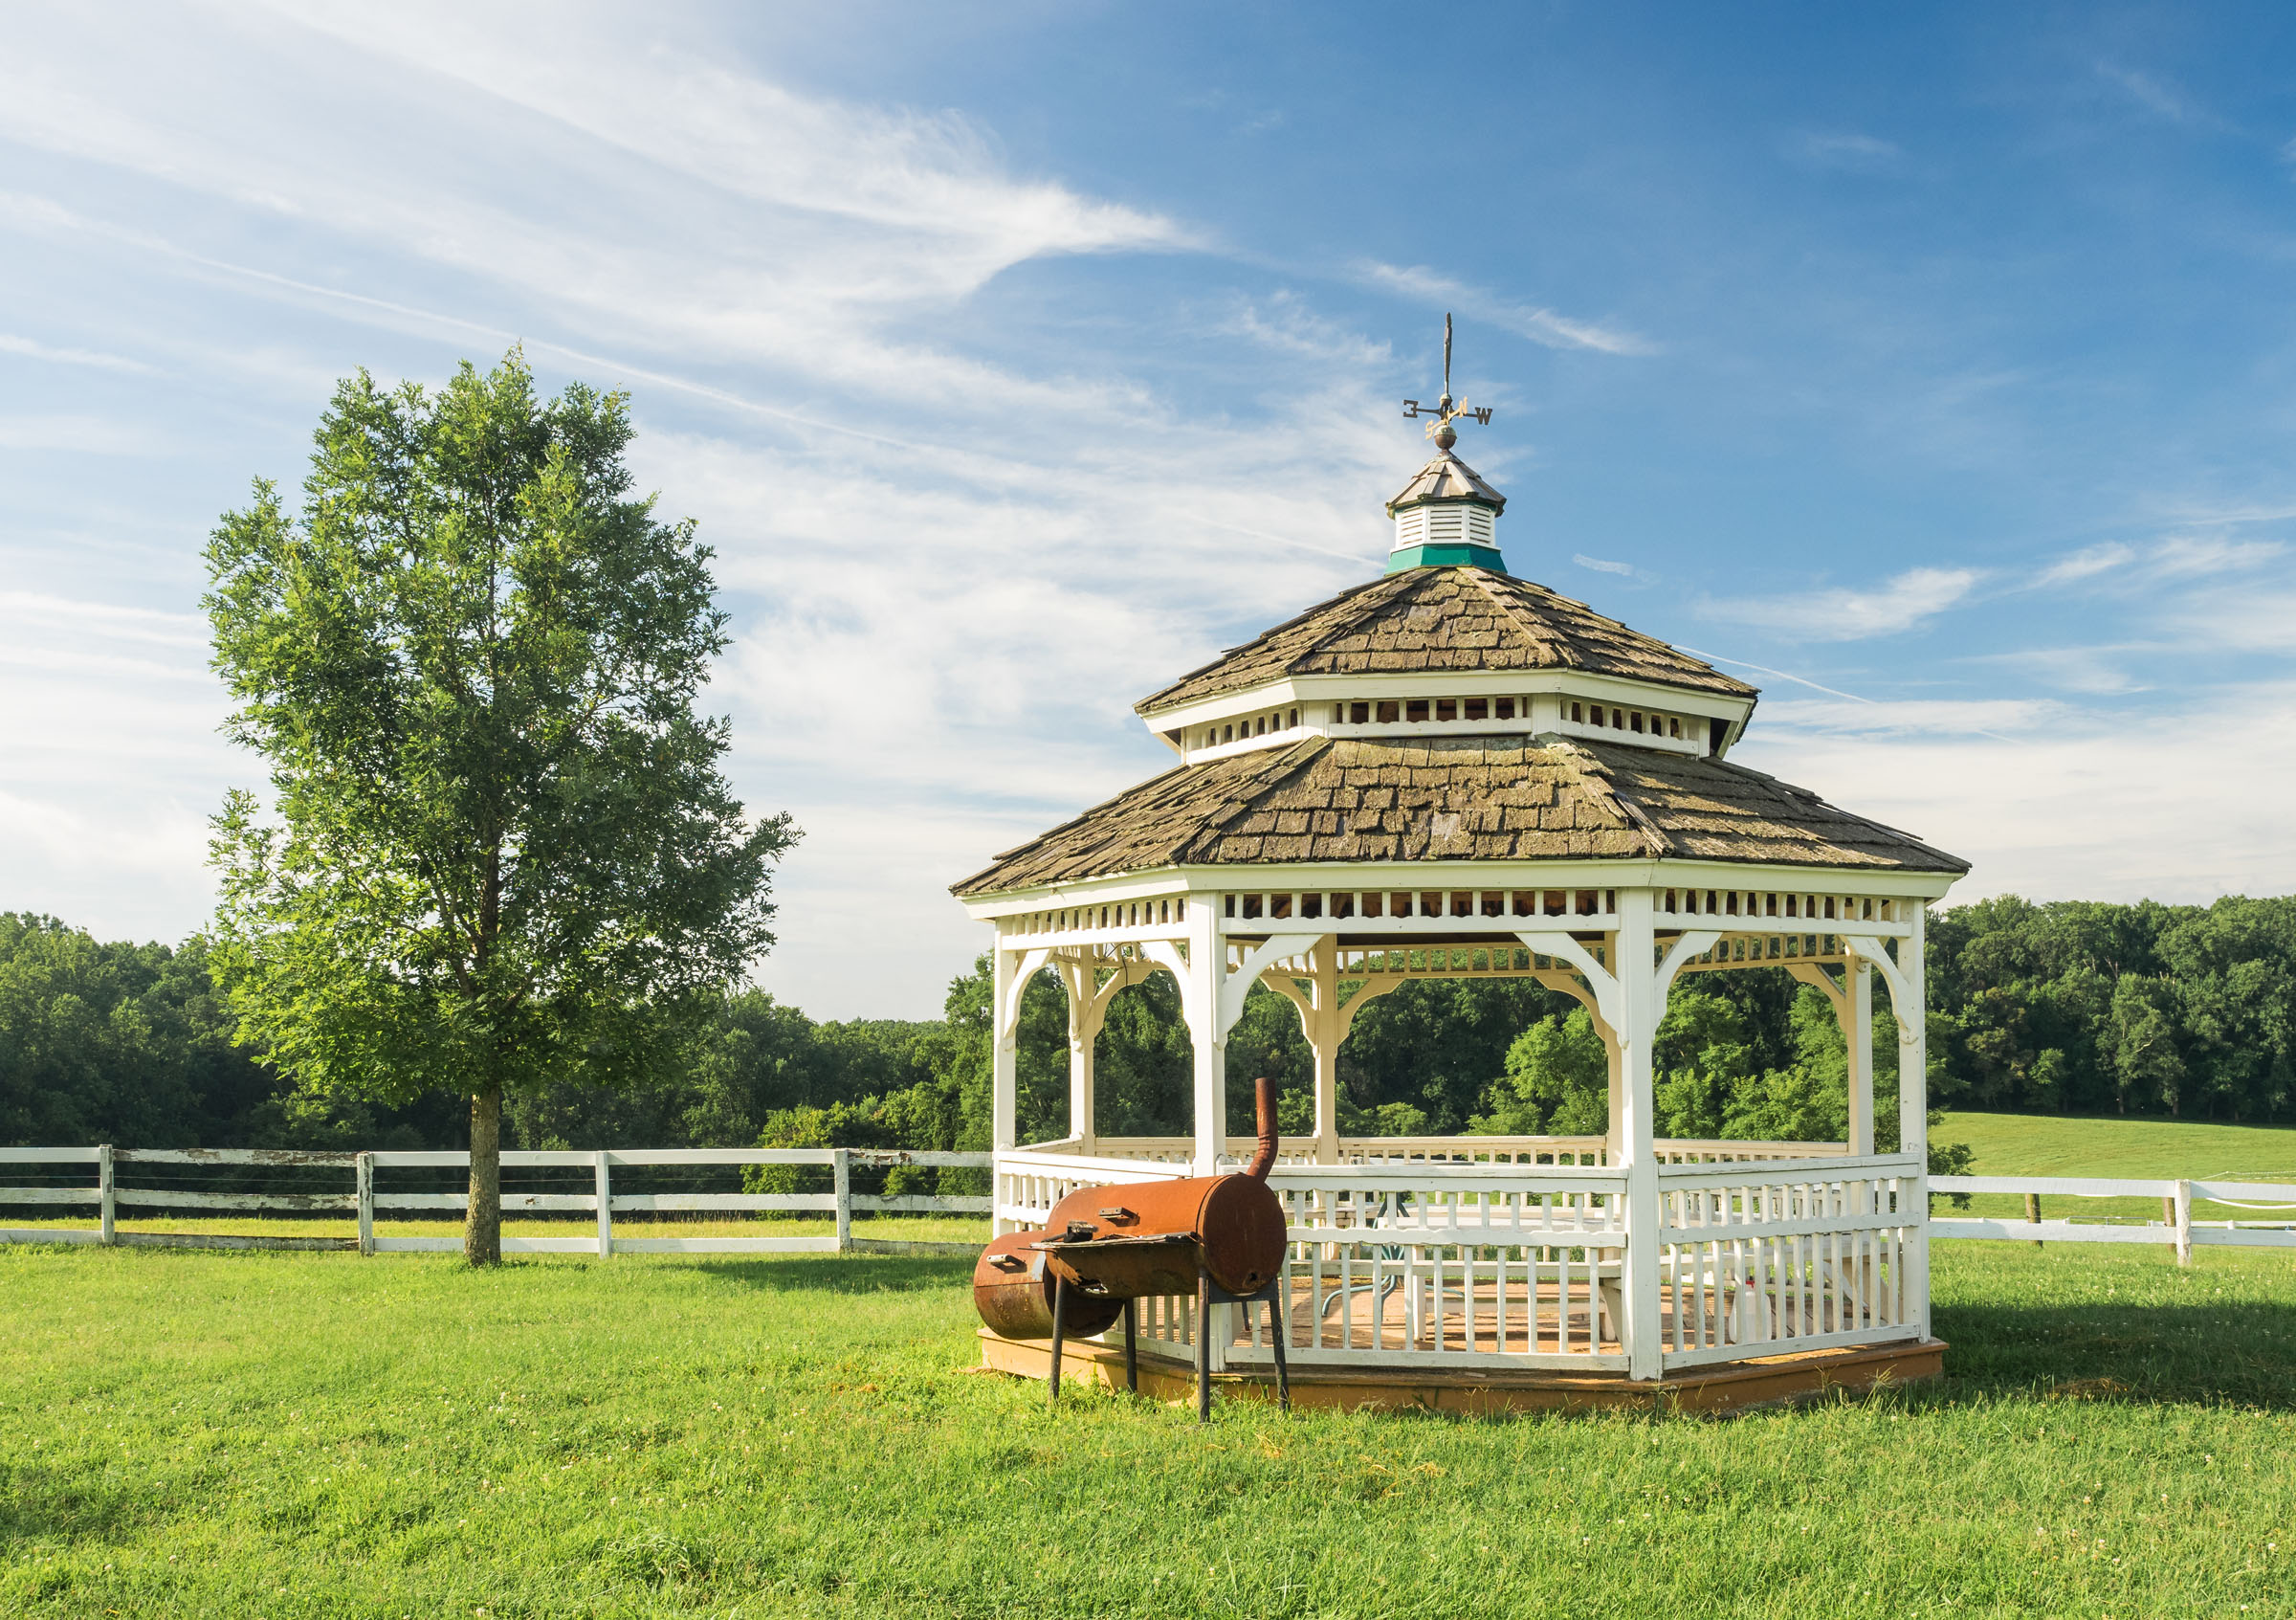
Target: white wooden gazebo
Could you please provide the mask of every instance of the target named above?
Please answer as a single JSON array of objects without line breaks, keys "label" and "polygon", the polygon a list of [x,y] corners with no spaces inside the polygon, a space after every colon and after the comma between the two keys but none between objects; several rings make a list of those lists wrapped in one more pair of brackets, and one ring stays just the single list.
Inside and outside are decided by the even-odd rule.
[{"label": "white wooden gazebo", "polygon": [[[1448,1373],[1480,1391],[1618,1386],[1646,1396],[1655,1381],[1713,1386],[1716,1364],[1745,1364],[1757,1396],[1796,1366],[1847,1384],[1934,1369],[1928,1317],[1922,965],[1924,913],[1967,863],[1728,760],[1758,694],[1703,662],[1504,570],[1495,538],[1504,499],[1454,455],[1446,419],[1438,454],[1389,506],[1398,533],[1387,572],[1273,629],[1142,701],[1137,710],[1178,758],[1173,768],[1004,855],[955,890],[973,916],[995,926],[994,1208],[999,1232],[1027,1228],[1072,1187],[1218,1171],[1249,1152],[1228,1137],[1225,1041],[1255,983],[1292,999],[1314,1056],[1315,1133],[1289,1140],[1270,1181],[1290,1213],[1288,1280],[1270,1312],[1221,1306],[1207,1326],[1183,1299],[1151,1302],[1146,1345],[1184,1361],[1199,1330],[1210,1332],[1215,1365],[1247,1378],[1270,1365],[1269,1332],[1284,1331],[1300,1388],[1424,1387]],[[1336,1057],[1357,1012],[1407,978],[1529,976],[1583,1003],[1609,1049],[1611,1108],[1604,1137],[1349,1138],[1336,1130]],[[1652,1039],[1679,974],[1779,969],[1823,990],[1843,1023],[1849,1055],[1848,1141],[1837,1143],[1671,1141],[1653,1136]],[[1192,1139],[1117,1139],[1094,1131],[1093,1047],[1111,997],[1156,969],[1176,979],[1194,1051]],[[1048,966],[1068,988],[1071,1044],[1070,1135],[1055,1143],[1017,1142],[1014,1040],[1022,987]],[[1900,1142],[1874,1142],[1870,1014],[1876,977],[1897,1011]],[[1034,1371],[1032,1348],[990,1341],[991,1365]]]}]

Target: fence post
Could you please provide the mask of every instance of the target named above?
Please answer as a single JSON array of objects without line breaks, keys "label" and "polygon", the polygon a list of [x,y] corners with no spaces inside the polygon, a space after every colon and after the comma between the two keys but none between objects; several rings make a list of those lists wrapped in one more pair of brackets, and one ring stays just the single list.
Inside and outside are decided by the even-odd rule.
[{"label": "fence post", "polygon": [[99,1147],[99,1242],[107,1246],[116,1244],[114,1150],[111,1144],[103,1144]]},{"label": "fence post", "polygon": [[2192,1266],[2191,1208],[2191,1181],[2180,1178],[2175,1184],[2175,1192],[2173,1202],[2176,1257],[2179,1266],[2188,1267]]},{"label": "fence post", "polygon": [[[2038,1224],[2042,1221],[2041,1198],[2038,1193],[2028,1192],[2024,1196],[2026,1218],[2029,1223]],[[2036,1241],[2033,1245],[2037,1250],[2045,1247],[2042,1242]]]},{"label": "fence post", "polygon": [[373,1157],[371,1152],[360,1152],[355,1160],[357,1225],[359,1254],[371,1256],[375,1252],[374,1225]]},{"label": "fence post", "polygon": [[612,1254],[610,1176],[607,1150],[596,1150],[594,1157],[594,1172],[598,1235],[598,1252],[601,1257]]},{"label": "fence post", "polygon": [[843,1254],[848,1251],[850,1242],[851,1200],[850,1148],[839,1147],[832,1150],[833,1184],[835,1202],[835,1237],[837,1253]]}]

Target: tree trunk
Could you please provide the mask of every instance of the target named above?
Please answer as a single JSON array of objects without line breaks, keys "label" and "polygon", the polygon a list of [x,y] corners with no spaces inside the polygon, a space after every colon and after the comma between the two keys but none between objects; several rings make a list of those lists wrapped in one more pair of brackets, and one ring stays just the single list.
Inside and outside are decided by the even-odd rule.
[{"label": "tree trunk", "polygon": [[472,1097],[468,1205],[464,1239],[465,1262],[475,1266],[493,1266],[500,1262],[501,1204],[500,1199],[500,1087],[497,1085]]}]

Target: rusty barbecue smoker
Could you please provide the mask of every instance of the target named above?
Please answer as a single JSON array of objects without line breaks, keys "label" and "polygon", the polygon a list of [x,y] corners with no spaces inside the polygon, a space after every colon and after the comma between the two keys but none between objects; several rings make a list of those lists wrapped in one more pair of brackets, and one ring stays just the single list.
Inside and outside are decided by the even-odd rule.
[{"label": "rusty barbecue smoker", "polygon": [[1141,1298],[1191,1294],[1197,1296],[1196,1386],[1199,1419],[1209,1415],[1209,1309],[1216,1303],[1268,1301],[1271,1308],[1271,1330],[1281,1406],[1289,1410],[1289,1380],[1284,1312],[1274,1307],[1287,1241],[1282,1203],[1265,1184],[1278,1148],[1274,1082],[1265,1076],[1255,1082],[1259,1147],[1242,1174],[1079,1188],[1052,1206],[1042,1231],[1009,1234],[992,1241],[975,1267],[974,1291],[977,1309],[986,1326],[1006,1339],[1051,1339],[1050,1393],[1057,1400],[1063,1342],[1068,1335],[1093,1336],[1124,1321],[1127,1388],[1137,1391],[1136,1301]]}]

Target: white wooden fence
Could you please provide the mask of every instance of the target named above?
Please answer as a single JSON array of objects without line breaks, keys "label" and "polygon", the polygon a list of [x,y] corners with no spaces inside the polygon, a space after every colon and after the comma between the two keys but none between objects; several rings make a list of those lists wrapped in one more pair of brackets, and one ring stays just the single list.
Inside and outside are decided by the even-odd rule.
[{"label": "white wooden fence", "polygon": [[[320,1152],[257,1149],[132,1149],[105,1146],[78,1148],[0,1147],[0,1166],[53,1166],[38,1185],[0,1186],[0,1209],[27,1206],[94,1207],[96,1225],[88,1228],[0,1228],[0,1242],[51,1242],[247,1249],[354,1249],[363,1254],[461,1250],[459,1237],[377,1235],[376,1213],[462,1213],[468,1191],[377,1191],[377,1174],[400,1170],[468,1170],[469,1155],[460,1151]],[[507,1151],[500,1156],[504,1170],[588,1170],[591,1187],[582,1191],[504,1191],[503,1214],[594,1212],[595,1235],[503,1236],[504,1253],[841,1253],[974,1254],[980,1245],[856,1238],[851,1230],[855,1213],[957,1213],[987,1215],[988,1196],[861,1193],[850,1186],[854,1167],[989,1167],[988,1153],[753,1148],[668,1150]],[[116,1222],[121,1210],[354,1214],[356,1238],[120,1232]],[[827,1192],[614,1191],[616,1169],[739,1167],[755,1165],[827,1167],[832,1184]],[[667,1236],[616,1234],[614,1214],[738,1214],[768,1211],[829,1213],[832,1234]],[[350,1183],[340,1191],[264,1192],[122,1186],[121,1170],[134,1180],[137,1166],[342,1171]],[[73,1185],[72,1166],[87,1166],[87,1185]]]},{"label": "white wooden fence", "polygon": [[[2022,1194],[2026,1201],[2026,1220],[1933,1214],[1928,1225],[1932,1238],[2062,1242],[2138,1243],[2174,1246],[2179,1262],[2189,1266],[2195,1246],[2296,1248],[2296,1185],[2219,1181],[1999,1176],[1931,1177],[1930,1189],[1938,1194]],[[2157,1198],[2163,1213],[2159,1224],[2133,1225],[2042,1219],[2042,1199]],[[2278,1220],[2195,1222],[2192,1212],[2196,1201],[2279,1214]]]}]

